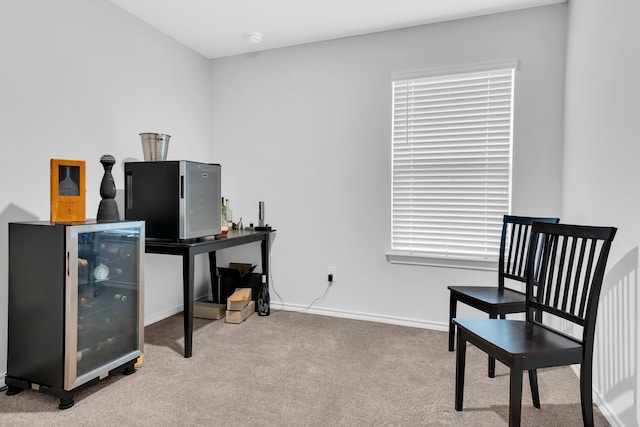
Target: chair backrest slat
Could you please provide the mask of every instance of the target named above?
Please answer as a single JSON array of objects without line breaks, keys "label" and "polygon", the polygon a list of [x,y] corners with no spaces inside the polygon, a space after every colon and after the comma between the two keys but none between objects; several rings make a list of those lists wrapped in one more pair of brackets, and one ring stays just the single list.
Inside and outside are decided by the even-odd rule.
[{"label": "chair backrest slat", "polygon": [[[570,311],[573,312],[575,311],[576,305],[578,298],[578,292],[580,288],[580,282],[579,284],[580,277],[576,275],[571,298],[571,304],[569,308]],[[586,248],[587,240],[582,240],[580,247],[580,252],[578,256],[578,264],[577,269],[581,270],[583,267],[584,257]]]},{"label": "chair backrest slat", "polygon": [[501,256],[505,263],[504,267],[501,271],[505,274],[512,275],[513,268],[512,265],[514,261],[514,246],[512,242],[516,241],[515,240],[516,232],[516,228],[513,224],[509,226],[510,222],[504,222],[503,227],[503,234],[507,232],[507,228],[510,228],[509,235],[508,243],[504,239],[501,243],[501,250],[504,250],[505,245],[509,244],[508,245],[508,253],[506,257]]},{"label": "chair backrest slat", "polygon": [[531,226],[530,224],[514,224],[514,228],[516,231],[516,236],[517,241],[516,248],[517,258],[522,261],[518,265],[514,265],[514,270],[513,268],[512,274],[520,277],[525,277],[526,252],[528,248],[529,238]]},{"label": "chair backrest slat", "polygon": [[588,281],[592,274],[593,269],[593,265],[597,250],[597,243],[598,243],[595,239],[591,239],[591,246],[589,251],[588,264],[587,262],[586,272],[584,276],[584,281],[582,291],[582,295],[580,301],[580,307],[579,312],[581,316],[584,316],[585,314],[586,305],[588,301]]},{"label": "chair backrest slat", "polygon": [[564,274],[566,266],[565,264],[565,260],[567,252],[567,246],[568,242],[567,239],[562,239],[562,247],[560,251],[560,257],[559,261],[557,265],[556,278],[554,289],[554,299],[550,303],[554,308],[558,309],[561,304],[560,298],[560,294],[561,290],[565,287],[563,282],[564,278]]},{"label": "chair backrest slat", "polygon": [[[541,268],[542,268],[540,280],[536,283],[544,282],[545,277],[554,275],[557,241],[552,235],[544,236],[543,246],[540,248],[544,254]],[[549,301],[551,297],[552,286],[547,286],[538,288],[538,300],[542,302],[545,301]],[[547,270],[551,269],[551,271]]]},{"label": "chair backrest slat", "polygon": [[536,271],[529,271],[527,275],[527,320],[540,323],[544,313],[549,313],[583,327],[583,341],[587,337],[593,337],[597,306],[606,264],[611,244],[616,232],[616,227],[595,227],[542,223],[534,223],[532,227],[531,240],[528,256],[529,264],[538,259],[539,265]]},{"label": "chair backrest slat", "polygon": [[575,288],[576,284],[579,280],[579,276],[572,277],[571,271],[573,271],[576,252],[577,240],[572,238],[571,245],[569,252],[569,259],[567,265],[567,282],[563,289],[561,308],[562,312],[567,310],[567,305],[572,303],[569,296],[570,291]]}]

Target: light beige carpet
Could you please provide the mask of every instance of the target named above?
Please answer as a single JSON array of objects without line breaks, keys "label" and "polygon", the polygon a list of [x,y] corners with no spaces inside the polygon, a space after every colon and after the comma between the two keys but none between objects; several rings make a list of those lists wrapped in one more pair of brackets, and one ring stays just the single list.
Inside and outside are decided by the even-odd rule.
[{"label": "light beige carpet", "polygon": [[[59,399],[31,390],[12,396],[0,395],[0,425],[25,426],[170,426],[493,426],[508,425],[508,369],[498,362],[496,379],[486,377],[486,356],[474,347],[468,347],[464,412],[454,411],[455,353],[447,352],[447,336],[444,332],[276,310],[269,318],[254,315],[240,325],[194,318],[193,358],[183,359],[182,314],[173,316],[146,328],[146,349],[144,366],[131,376],[116,375],[77,393],[75,407],[62,411],[57,409]],[[582,426],[577,376],[567,367],[539,370],[541,410],[533,408],[526,378],[523,393],[523,426]],[[607,426],[606,420],[596,407],[596,426]]]}]

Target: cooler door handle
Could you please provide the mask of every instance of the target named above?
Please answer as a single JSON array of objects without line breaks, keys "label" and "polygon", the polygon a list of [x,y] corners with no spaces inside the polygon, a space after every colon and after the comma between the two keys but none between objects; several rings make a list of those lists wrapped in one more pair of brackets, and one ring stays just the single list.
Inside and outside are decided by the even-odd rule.
[{"label": "cooler door handle", "polygon": [[126,175],[126,193],[127,197],[125,205],[127,210],[132,210],[133,208],[133,176],[131,171],[128,171]]}]

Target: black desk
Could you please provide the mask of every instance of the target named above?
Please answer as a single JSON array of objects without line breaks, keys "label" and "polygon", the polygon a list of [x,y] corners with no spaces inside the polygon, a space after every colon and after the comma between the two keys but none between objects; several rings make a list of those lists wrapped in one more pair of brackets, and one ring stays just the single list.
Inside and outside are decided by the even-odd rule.
[{"label": "black desk", "polygon": [[[184,332],[185,338],[184,355],[186,359],[192,356],[193,310],[194,276],[194,256],[200,254],[209,252],[209,259],[211,279],[214,290],[217,286],[216,258],[215,251],[226,248],[254,242],[261,241],[261,252],[262,274],[266,275],[268,281],[269,257],[269,235],[276,230],[264,231],[256,231],[251,229],[243,230],[230,230],[226,236],[217,239],[213,236],[204,237],[196,240],[182,241],[171,241],[148,238],[145,243],[145,249],[146,253],[177,255],[181,255],[183,262],[183,289],[184,311]],[[214,292],[214,299],[217,297],[216,292]]]}]

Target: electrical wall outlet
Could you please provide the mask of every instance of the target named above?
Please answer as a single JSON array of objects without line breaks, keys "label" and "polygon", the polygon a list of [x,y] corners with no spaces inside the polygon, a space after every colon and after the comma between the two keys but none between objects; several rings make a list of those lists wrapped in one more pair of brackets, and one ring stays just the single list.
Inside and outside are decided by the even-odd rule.
[{"label": "electrical wall outlet", "polygon": [[334,266],[329,266],[328,269],[328,278],[330,274],[332,278],[331,282],[334,283],[336,282],[336,267]]}]

